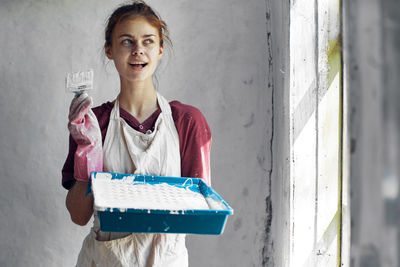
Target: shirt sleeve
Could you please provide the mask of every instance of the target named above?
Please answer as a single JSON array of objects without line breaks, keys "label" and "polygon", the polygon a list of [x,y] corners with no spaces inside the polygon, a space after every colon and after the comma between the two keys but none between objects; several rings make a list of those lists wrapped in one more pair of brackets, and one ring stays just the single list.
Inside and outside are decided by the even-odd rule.
[{"label": "shirt sleeve", "polygon": [[73,139],[71,135],[69,137],[69,151],[66,160],[62,169],[62,185],[65,189],[69,190],[75,184],[74,171],[74,155],[77,148],[77,144],[76,143]]},{"label": "shirt sleeve", "polygon": [[210,127],[202,113],[196,108],[192,106],[182,104],[177,101],[173,101],[171,104],[172,113],[179,136],[180,142],[181,166],[181,177],[188,177],[201,178],[209,185],[211,185],[210,164],[210,155],[212,139]]}]

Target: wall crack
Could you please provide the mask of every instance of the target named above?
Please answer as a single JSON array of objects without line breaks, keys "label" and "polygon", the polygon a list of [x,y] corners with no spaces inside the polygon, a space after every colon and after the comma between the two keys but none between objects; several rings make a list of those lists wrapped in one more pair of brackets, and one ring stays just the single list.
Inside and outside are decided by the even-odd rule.
[{"label": "wall crack", "polygon": [[266,214],[265,222],[264,227],[264,236],[262,252],[262,266],[274,267],[274,246],[272,238],[271,240],[272,228],[272,198],[271,194],[273,165],[273,153],[274,131],[274,90],[273,67],[273,56],[271,34],[271,7],[270,0],[265,0],[266,6],[266,17],[267,39],[268,67],[268,84],[267,88],[271,93],[271,110],[270,121],[271,133],[269,141],[270,166],[267,172],[268,192],[265,200]]}]

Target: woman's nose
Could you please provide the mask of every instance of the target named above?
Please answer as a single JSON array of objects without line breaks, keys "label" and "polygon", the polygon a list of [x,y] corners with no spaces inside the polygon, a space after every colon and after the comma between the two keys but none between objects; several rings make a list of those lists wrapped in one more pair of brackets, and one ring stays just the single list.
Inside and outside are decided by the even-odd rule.
[{"label": "woman's nose", "polygon": [[132,55],[143,55],[143,48],[139,45],[135,45],[132,50]]},{"label": "woman's nose", "polygon": [[133,50],[132,55],[143,55],[143,52],[141,51],[134,51]]}]

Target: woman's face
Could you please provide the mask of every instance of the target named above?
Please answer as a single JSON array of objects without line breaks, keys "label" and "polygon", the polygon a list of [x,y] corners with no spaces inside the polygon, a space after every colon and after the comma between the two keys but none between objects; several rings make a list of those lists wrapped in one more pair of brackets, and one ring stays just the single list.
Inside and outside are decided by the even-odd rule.
[{"label": "woman's face", "polygon": [[135,17],[126,19],[115,26],[112,36],[112,46],[105,48],[107,57],[111,60],[113,60],[121,78],[122,79],[132,82],[136,82],[145,81],[152,78],[152,76],[156,69],[158,62],[161,58],[163,53],[163,47],[160,47],[160,39],[157,28],[153,27],[147,20],[141,17]]}]

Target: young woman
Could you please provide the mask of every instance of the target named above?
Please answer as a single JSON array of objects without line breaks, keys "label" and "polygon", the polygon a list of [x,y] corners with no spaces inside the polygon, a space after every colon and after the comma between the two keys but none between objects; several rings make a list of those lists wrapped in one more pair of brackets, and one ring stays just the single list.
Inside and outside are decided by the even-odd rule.
[{"label": "young woman", "polygon": [[209,160],[211,141],[210,129],[204,117],[197,108],[175,101],[169,102],[157,92],[152,79],[160,59],[162,58],[165,46],[169,41],[167,26],[153,10],[142,1],[134,1],[115,10],[109,19],[105,32],[105,52],[108,59],[113,60],[120,77],[120,93],[114,101],[105,103],[91,110],[92,100],[85,93],[72,100],[69,117],[70,143],[69,153],[62,171],[62,184],[68,191],[66,205],[74,223],[85,226],[94,214],[93,227],[84,241],[78,259],[77,266],[153,266],[172,267],[189,266],[184,234],[139,234],[104,232],[100,231],[98,217],[93,208],[93,194],[85,195],[86,189],[91,171],[101,171],[169,176],[200,177],[210,185],[210,167]]}]

